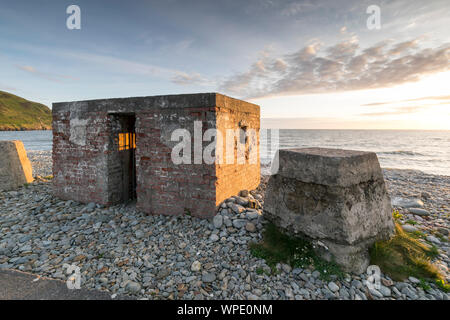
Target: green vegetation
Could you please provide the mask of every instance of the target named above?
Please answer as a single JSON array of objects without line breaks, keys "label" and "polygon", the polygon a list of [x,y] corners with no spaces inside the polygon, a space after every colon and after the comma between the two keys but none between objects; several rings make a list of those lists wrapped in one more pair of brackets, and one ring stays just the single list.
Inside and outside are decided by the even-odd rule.
[{"label": "green vegetation", "polygon": [[264,270],[262,267],[259,267],[255,270],[258,275],[267,274],[265,275],[270,275],[270,270],[269,272]]},{"label": "green vegetation", "polygon": [[430,290],[431,288],[431,287],[428,282],[427,283],[424,279],[420,279],[420,281],[419,286],[425,291]]},{"label": "green vegetation", "polygon": [[447,238],[442,235],[438,233],[434,233],[434,237],[435,236],[442,242],[446,242],[448,241]]},{"label": "green vegetation", "polygon": [[398,210],[394,210],[393,213],[393,217],[395,221],[396,219],[396,221],[403,218],[403,215],[399,213],[399,211]]},{"label": "green vegetation", "polygon": [[[311,243],[303,239],[290,237],[280,232],[274,224],[268,224],[265,229],[263,241],[259,243],[254,243],[250,244],[250,252],[256,257],[264,259],[268,266],[272,268],[272,272],[276,274],[276,264],[281,262],[288,264],[294,268],[306,268],[312,265],[315,270],[319,271],[322,279],[327,280],[334,274],[339,278],[343,278],[344,274],[337,264],[333,262],[329,262],[317,256]],[[260,270],[261,274],[264,271]]]},{"label": "green vegetation", "polygon": [[445,282],[443,279],[440,279],[436,280],[436,285],[443,291],[447,293],[450,291],[450,284],[446,283]]},{"label": "green vegetation", "polygon": [[435,247],[430,248],[423,244],[414,237],[403,231],[400,225],[396,222],[395,227],[395,235],[389,240],[376,242],[370,250],[371,264],[378,265],[384,273],[388,274],[393,279],[397,281],[401,281],[411,276],[421,279],[434,280],[439,280],[443,278],[437,269],[430,261],[436,257],[438,253]]},{"label": "green vegetation", "polygon": [[426,238],[425,232],[424,234],[422,231],[417,230],[411,233],[409,233],[410,236],[416,239],[422,239]]},{"label": "green vegetation", "polygon": [[406,223],[411,225],[415,225],[418,223],[416,221],[412,220],[407,220]]},{"label": "green vegetation", "polygon": [[48,107],[42,104],[26,100],[22,98],[6,92],[0,91],[0,130],[36,130],[51,129],[52,116],[51,111]]},{"label": "green vegetation", "polygon": [[[430,261],[439,255],[436,246],[428,246],[417,239],[423,237],[422,233],[410,233],[404,232],[400,225],[396,221],[395,226],[395,235],[389,240],[376,242],[369,251],[372,265],[378,265],[385,274],[397,281],[402,281],[411,276],[421,279],[420,286],[425,290],[431,289],[429,282],[435,283],[442,290],[448,292],[450,288],[450,284],[446,283],[436,266]],[[274,224],[268,224],[265,229],[262,242],[250,244],[250,251],[255,257],[264,259],[274,274],[277,272],[276,263],[285,263],[294,268],[306,268],[311,267],[320,272],[322,280],[329,280],[331,275],[335,275],[340,279],[344,278],[344,273],[336,263],[327,261],[317,256],[311,243],[303,239],[290,237],[280,232]],[[262,268],[257,268],[256,273],[260,275],[268,273]],[[400,214],[393,213],[395,220],[400,219]]]}]

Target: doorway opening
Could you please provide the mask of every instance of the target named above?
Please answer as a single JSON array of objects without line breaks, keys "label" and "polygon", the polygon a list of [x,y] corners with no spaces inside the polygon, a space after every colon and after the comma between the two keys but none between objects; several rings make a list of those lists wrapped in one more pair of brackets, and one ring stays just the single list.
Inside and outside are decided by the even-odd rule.
[{"label": "doorway opening", "polygon": [[133,114],[114,114],[113,117],[114,128],[113,132],[114,138],[115,157],[116,165],[115,164],[118,185],[113,187],[113,189],[117,190],[117,197],[120,202],[127,202],[136,199],[136,153],[135,115]]}]

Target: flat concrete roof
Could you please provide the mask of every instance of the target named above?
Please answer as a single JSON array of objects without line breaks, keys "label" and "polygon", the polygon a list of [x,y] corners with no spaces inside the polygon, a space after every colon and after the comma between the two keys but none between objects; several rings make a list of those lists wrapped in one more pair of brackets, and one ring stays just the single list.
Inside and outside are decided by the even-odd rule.
[{"label": "flat concrete roof", "polygon": [[241,100],[229,97],[219,93],[214,92],[212,93],[180,94],[174,95],[163,95],[140,97],[101,99],[78,101],[52,103],[52,112],[79,111],[86,111],[93,112],[97,111],[118,112],[130,112],[141,111],[151,109],[167,109],[216,107],[221,108],[234,109],[241,112],[260,113],[260,106]]}]

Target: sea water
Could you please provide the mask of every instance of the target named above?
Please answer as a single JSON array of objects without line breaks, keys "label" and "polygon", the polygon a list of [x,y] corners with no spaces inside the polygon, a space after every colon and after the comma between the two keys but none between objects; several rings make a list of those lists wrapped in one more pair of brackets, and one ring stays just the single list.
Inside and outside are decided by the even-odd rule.
[{"label": "sea water", "polygon": [[[284,149],[288,148],[321,147],[372,151],[377,153],[381,166],[387,168],[411,169],[433,174],[450,175],[450,131],[426,131],[392,130],[303,130],[294,129],[290,130],[279,130],[279,140],[278,147]],[[0,131],[0,140],[22,140],[27,151],[48,151],[52,149],[52,131]],[[274,156],[274,149],[271,153],[266,142],[262,137],[261,142],[261,162],[266,162]]]}]

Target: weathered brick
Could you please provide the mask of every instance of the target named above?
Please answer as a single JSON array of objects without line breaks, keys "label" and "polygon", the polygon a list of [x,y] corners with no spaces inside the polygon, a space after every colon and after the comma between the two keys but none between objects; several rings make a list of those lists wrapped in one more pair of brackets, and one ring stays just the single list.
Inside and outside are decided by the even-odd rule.
[{"label": "weathered brick", "polygon": [[[208,217],[214,214],[216,206],[227,198],[243,189],[254,189],[259,183],[260,172],[259,155],[259,143],[260,113],[258,106],[239,100],[214,93],[203,94],[181,95],[118,99],[96,100],[53,104],[53,156],[54,192],[56,196],[65,199],[72,199],[82,202],[95,202],[108,205],[123,201],[121,193],[123,166],[120,160],[117,137],[126,124],[121,123],[120,115],[132,114],[135,118],[136,146],[135,156],[136,162],[136,182],[137,208],[151,214],[190,214],[203,217]],[[174,164],[171,159],[172,148],[177,142],[170,141],[171,133],[174,129],[184,128],[190,132],[192,139],[192,153],[194,150],[194,121],[202,121],[202,133],[211,128],[216,128],[226,137],[225,129],[255,129],[257,133],[254,147],[257,148],[257,161],[253,164],[237,164],[236,154],[234,164]],[[202,142],[203,149],[212,142]]]}]

